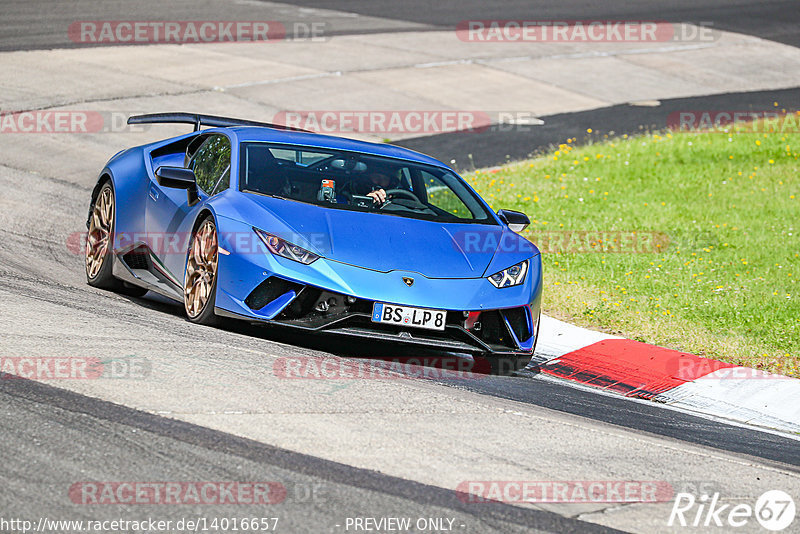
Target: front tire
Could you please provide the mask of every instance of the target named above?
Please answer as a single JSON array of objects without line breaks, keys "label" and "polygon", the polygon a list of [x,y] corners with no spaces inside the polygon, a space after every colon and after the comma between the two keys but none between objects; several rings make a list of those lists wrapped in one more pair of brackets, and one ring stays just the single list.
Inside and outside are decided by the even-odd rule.
[{"label": "front tire", "polygon": [[208,216],[199,225],[193,235],[187,256],[186,268],[184,280],[184,298],[185,310],[189,321],[200,324],[209,325],[214,325],[218,323],[219,319],[214,312],[217,281],[218,255],[218,239],[216,226],[213,217]]},{"label": "front tire", "polygon": [[113,187],[110,181],[106,181],[95,199],[90,219],[85,250],[85,269],[88,285],[99,288],[109,290],[136,297],[140,297],[146,293],[146,289],[124,283],[113,276],[113,247],[115,231],[115,196]]}]

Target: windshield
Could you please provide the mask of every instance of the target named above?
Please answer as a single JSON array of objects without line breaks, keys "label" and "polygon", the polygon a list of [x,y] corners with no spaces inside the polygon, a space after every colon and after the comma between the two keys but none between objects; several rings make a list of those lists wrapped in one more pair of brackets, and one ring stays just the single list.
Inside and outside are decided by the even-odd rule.
[{"label": "windshield", "polygon": [[334,150],[263,143],[243,143],[241,152],[240,191],[269,195],[339,209],[366,211],[445,222],[496,224],[495,220],[477,197],[458,176],[445,169],[402,160]]}]

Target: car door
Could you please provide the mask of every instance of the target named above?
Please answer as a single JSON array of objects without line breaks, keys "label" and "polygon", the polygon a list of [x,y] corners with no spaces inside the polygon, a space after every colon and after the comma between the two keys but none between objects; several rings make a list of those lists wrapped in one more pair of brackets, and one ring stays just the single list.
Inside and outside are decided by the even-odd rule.
[{"label": "car door", "polygon": [[[184,260],[189,241],[188,226],[183,222],[199,208],[201,203],[210,197],[228,188],[230,180],[231,144],[227,136],[220,134],[211,134],[203,136],[190,146],[190,151],[187,155],[186,167],[195,171],[199,201],[190,206],[186,190],[163,187],[152,176],[146,208],[146,228],[153,253],[167,269],[174,282],[181,282]],[[192,146],[198,147],[192,151]]]}]

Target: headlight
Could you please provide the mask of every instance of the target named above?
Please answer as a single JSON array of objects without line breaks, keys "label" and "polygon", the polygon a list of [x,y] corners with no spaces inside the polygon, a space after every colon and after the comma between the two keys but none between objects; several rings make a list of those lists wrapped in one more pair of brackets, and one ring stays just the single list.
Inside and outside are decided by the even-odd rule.
[{"label": "headlight", "polygon": [[319,256],[299,246],[293,244],[283,239],[263,231],[257,228],[253,227],[253,229],[271,253],[275,255],[279,256],[308,265],[317,260]]},{"label": "headlight", "polygon": [[488,279],[495,287],[500,288],[510,287],[519,285],[523,283],[528,269],[528,259],[522,262],[489,276]]}]

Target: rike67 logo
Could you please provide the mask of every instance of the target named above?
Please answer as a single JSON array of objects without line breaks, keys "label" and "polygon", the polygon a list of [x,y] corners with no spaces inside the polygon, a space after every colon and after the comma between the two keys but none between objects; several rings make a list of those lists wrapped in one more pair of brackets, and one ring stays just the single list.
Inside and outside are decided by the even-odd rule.
[{"label": "rike67 logo", "polygon": [[775,532],[782,531],[793,523],[796,513],[796,505],[791,496],[782,490],[771,490],[762,494],[753,505],[749,503],[722,503],[718,492],[711,495],[703,494],[698,497],[691,493],[677,493],[667,524],[671,527],[692,527],[705,529],[717,527],[726,530],[752,525],[753,518],[765,529]]}]

